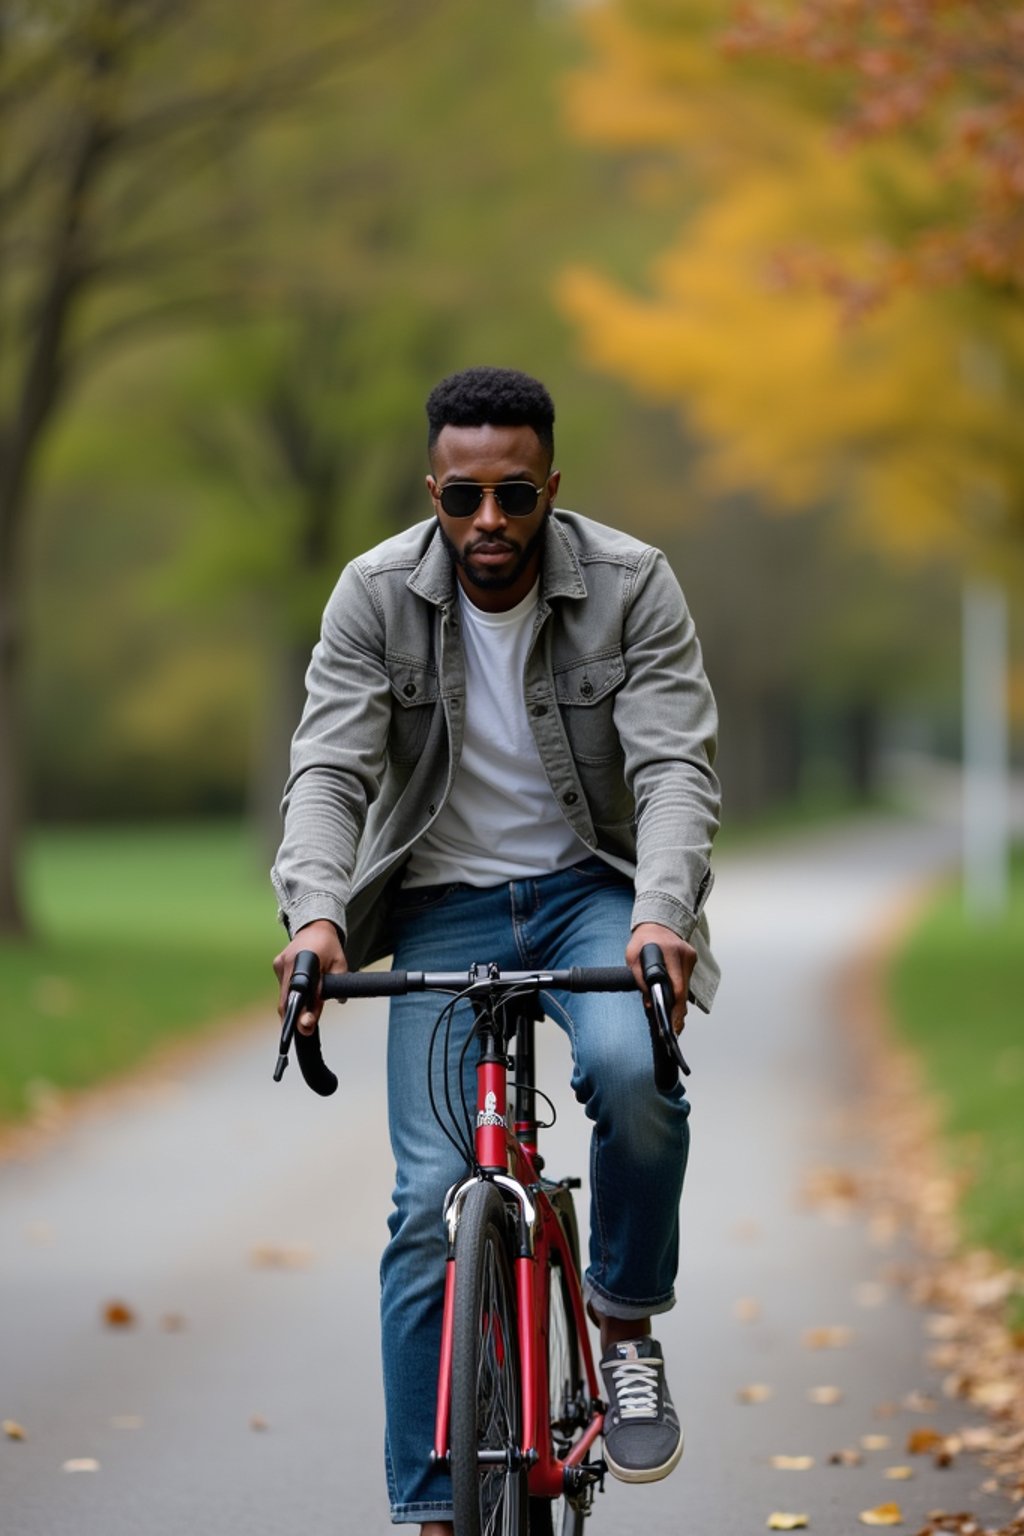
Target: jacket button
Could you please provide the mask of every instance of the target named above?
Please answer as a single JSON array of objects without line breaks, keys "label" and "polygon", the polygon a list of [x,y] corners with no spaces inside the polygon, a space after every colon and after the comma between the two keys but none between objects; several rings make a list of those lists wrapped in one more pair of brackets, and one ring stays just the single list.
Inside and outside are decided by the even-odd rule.
[{"label": "jacket button", "polygon": [[563,795],[563,803],[567,805],[574,805],[578,800],[578,794],[574,791],[569,791]]},{"label": "jacket button", "polygon": [[432,818],[436,813],[436,804],[432,803],[428,807],[428,813]]},{"label": "jacket button", "polygon": [[593,684],[589,680],[585,680],[581,685],[580,690],[581,696],[585,698],[589,698],[593,696],[594,690]]},{"label": "jacket button", "polygon": [[535,704],[532,708],[532,714],[536,717],[540,717],[545,716],[548,712],[548,707],[543,704]]},{"label": "jacket button", "polygon": [[410,682],[403,686],[403,692],[405,696],[410,698],[416,695],[416,685]]}]

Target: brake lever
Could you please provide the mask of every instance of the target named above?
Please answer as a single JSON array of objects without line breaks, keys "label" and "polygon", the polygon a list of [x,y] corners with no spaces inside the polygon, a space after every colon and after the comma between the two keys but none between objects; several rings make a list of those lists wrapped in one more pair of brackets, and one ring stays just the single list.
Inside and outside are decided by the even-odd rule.
[{"label": "brake lever", "polygon": [[654,982],[650,987],[652,1002],[658,1026],[662,1046],[678,1067],[686,1076],[691,1075],[691,1070],[682,1052],[679,1041],[679,1037],[672,1026],[669,1010],[661,982]]},{"label": "brake lever", "polygon": [[661,949],[655,944],[644,944],[640,954],[640,965],[649,993],[648,1016],[655,1061],[655,1080],[660,1091],[670,1091],[678,1081],[678,1073],[690,1076],[690,1068],[683,1054],[671,1021],[673,990]]},{"label": "brake lever", "polygon": [[320,978],[320,968],[318,956],[312,951],[302,951],[296,956],[289,985],[288,999],[283,1020],[278,1057],[273,1076],[275,1082],[280,1082],[288,1065],[289,1054],[299,1015],[305,1005],[315,998]]}]

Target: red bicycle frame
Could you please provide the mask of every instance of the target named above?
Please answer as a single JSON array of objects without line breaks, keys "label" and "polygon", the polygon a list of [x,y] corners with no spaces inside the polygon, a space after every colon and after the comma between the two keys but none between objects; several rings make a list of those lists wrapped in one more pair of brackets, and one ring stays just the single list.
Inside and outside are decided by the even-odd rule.
[{"label": "red bicycle frame", "polygon": [[[537,1120],[520,1112],[512,1126],[507,1093],[507,1058],[493,1031],[484,1024],[477,1073],[475,1159],[478,1170],[453,1188],[445,1205],[449,1236],[435,1426],[434,1455],[440,1460],[448,1460],[453,1342],[456,1244],[459,1211],[466,1192],[477,1181],[490,1179],[517,1208],[519,1240],[515,1266],[518,1345],[522,1391],[522,1418],[519,1448],[528,1469],[529,1495],[554,1499],[566,1492],[565,1470],[582,1466],[603,1428],[603,1411],[576,1262],[556,1211],[543,1185],[537,1143]],[[549,1435],[548,1319],[552,1253],[557,1253],[574,1316],[589,1399],[587,1424],[564,1460],[554,1454]],[[517,1071],[527,1058],[532,1080],[532,1019],[522,1015],[517,1024]]]}]

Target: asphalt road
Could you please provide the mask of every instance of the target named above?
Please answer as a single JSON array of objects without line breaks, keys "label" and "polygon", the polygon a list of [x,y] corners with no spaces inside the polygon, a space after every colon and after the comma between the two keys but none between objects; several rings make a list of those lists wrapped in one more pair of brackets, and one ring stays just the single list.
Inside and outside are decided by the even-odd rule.
[{"label": "asphalt road", "polygon": [[[29,1157],[0,1164],[0,1415],[24,1426],[25,1440],[0,1439],[0,1536],[343,1536],[387,1531],[375,1292],[391,1181],[383,1108],[383,1010],[374,1004],[336,1012],[326,1052],[344,1078],[334,1100],[314,1100],[294,1071],[274,1086],[275,1024],[230,1036],[171,1078],[143,1082],[72,1122]],[[804,1512],[818,1536],[851,1536],[861,1510],[897,1498],[912,1533],[932,1508],[975,1508],[993,1522],[1002,1507],[977,1493],[983,1473],[965,1457],[944,1472],[918,1460],[912,1482],[886,1481],[883,1468],[902,1461],[907,1430],[925,1422],[949,1431],[966,1421],[961,1405],[944,1403],[925,1420],[907,1408],[880,1420],[877,1407],[938,1386],[925,1366],[925,1317],[881,1282],[894,1256],[873,1246],[863,1221],[830,1225],[796,1198],[808,1171],[823,1164],[860,1164],[873,1153],[850,1126],[853,1056],[840,1024],[835,978],[894,900],[953,854],[942,828],[885,822],[722,861],[710,914],[725,979],[712,1019],[696,1015],[688,1028],[694,1143],[684,1207],[681,1305],[658,1326],[688,1438],[683,1464],[667,1482],[635,1489],[611,1484],[595,1509],[592,1532],[754,1536],[774,1510]],[[561,1121],[545,1143],[552,1173],[586,1170],[584,1119],[563,1092]],[[890,1436],[892,1448],[866,1451],[860,1467],[827,1466],[828,1454],[874,1433]],[[813,1352],[801,1344],[805,1328],[842,1325],[855,1331],[849,1348]],[[542,1081],[561,1084],[568,1072],[560,1039],[550,1030]],[[774,1454],[814,1456],[810,1471],[777,1471],[769,1461]],[[131,1310],[132,1327],[106,1327],[103,1309],[117,1300]],[[808,1402],[809,1387],[837,1385],[843,1400],[830,1408]],[[769,1401],[743,1406],[736,1392],[752,1382],[772,1387]],[[85,1459],[94,1470],[64,1470]]]}]

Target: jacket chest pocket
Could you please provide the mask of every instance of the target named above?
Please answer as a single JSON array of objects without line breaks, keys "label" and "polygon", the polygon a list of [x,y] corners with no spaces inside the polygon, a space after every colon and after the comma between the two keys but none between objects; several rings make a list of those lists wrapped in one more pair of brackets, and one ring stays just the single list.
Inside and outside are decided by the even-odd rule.
[{"label": "jacket chest pocket", "polygon": [[415,762],[425,747],[430,726],[439,697],[437,672],[421,663],[403,658],[388,658],[387,663],[391,693],[391,717],[387,748],[389,758],[394,762]]},{"label": "jacket chest pocket", "polygon": [[613,718],[614,696],[625,677],[625,663],[620,651],[581,660],[555,670],[553,676],[555,695],[576,762],[603,763],[623,758]]}]

